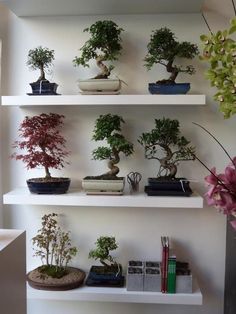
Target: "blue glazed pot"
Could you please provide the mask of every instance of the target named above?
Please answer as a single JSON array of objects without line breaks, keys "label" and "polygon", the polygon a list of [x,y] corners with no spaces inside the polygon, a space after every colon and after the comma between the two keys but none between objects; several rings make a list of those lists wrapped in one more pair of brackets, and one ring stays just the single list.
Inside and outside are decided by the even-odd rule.
[{"label": "blue glazed pot", "polygon": [[30,92],[29,95],[58,95],[57,94],[56,89],[57,91],[58,84],[54,83],[50,83],[50,82],[46,80],[38,82],[30,83],[30,85],[32,89],[32,94]]},{"label": "blue glazed pot", "polygon": [[149,92],[152,94],[186,94],[190,89],[190,83],[181,83],[169,84],[165,84],[149,83]]},{"label": "blue glazed pot", "polygon": [[27,181],[27,185],[31,193],[40,194],[63,194],[67,192],[70,184],[70,179],[68,178],[59,178],[62,180],[55,181],[49,182],[51,181],[44,181],[38,182],[34,180],[36,179],[28,179]]}]

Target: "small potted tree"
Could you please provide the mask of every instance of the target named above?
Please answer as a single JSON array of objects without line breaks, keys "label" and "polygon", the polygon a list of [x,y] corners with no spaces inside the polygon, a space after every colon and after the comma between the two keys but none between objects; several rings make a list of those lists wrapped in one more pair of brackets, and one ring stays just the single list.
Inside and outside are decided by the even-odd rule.
[{"label": "small potted tree", "polygon": [[150,41],[147,46],[148,52],[144,60],[145,62],[145,66],[149,71],[155,64],[159,64],[165,67],[167,72],[171,74],[168,79],[159,80],[155,83],[149,83],[149,89],[150,93],[155,94],[185,94],[189,91],[190,87],[190,83],[176,83],[175,81],[179,73],[185,73],[191,75],[195,73],[195,69],[192,65],[188,65],[184,67],[174,64],[176,58],[180,58],[193,59],[198,53],[198,49],[196,45],[186,41],[182,42],[178,42],[173,32],[169,29],[165,27],[157,30],[153,31],[150,38]]},{"label": "small potted tree", "polygon": [[36,48],[29,50],[28,57],[27,65],[32,69],[34,70],[39,69],[40,71],[40,75],[37,81],[32,83],[30,83],[32,90],[32,94],[28,94],[31,95],[57,95],[56,91],[58,86],[56,83],[52,83],[47,80],[45,76],[45,73],[46,69],[51,67],[54,59],[54,50],[51,50],[45,47],[40,46]]},{"label": "small potted tree", "polygon": [[31,117],[26,116],[19,128],[19,137],[24,139],[14,142],[13,146],[15,149],[26,150],[26,153],[18,153],[16,152],[12,154],[12,158],[23,161],[26,165],[27,169],[32,169],[40,166],[44,168],[45,172],[45,177],[39,178],[32,178],[27,180],[27,184],[30,192],[41,194],[60,194],[64,193],[68,190],[70,183],[70,178],[52,177],[50,172],[50,168],[59,169],[64,167],[65,159],[69,154],[65,147],[66,140],[64,138],[60,133],[61,128],[63,125],[64,116],[59,114],[51,113],[50,114],[42,113],[42,114]]},{"label": "small potted tree", "polygon": [[58,215],[54,213],[51,214],[45,214],[42,218],[42,227],[38,230],[38,234],[32,238],[33,243],[36,247],[34,256],[40,257],[43,264],[28,273],[27,278],[29,283],[33,288],[45,290],[67,290],[79,287],[83,282],[86,274],[80,269],[68,266],[69,262],[76,256],[78,249],[72,246],[69,232],[63,232],[57,222]]},{"label": "small potted tree", "polygon": [[[79,81],[79,88],[85,93],[112,93],[116,93],[120,90],[121,86],[121,81],[118,79],[109,79],[111,72],[114,68],[114,66],[111,62],[117,61],[122,49],[121,42],[121,33],[123,29],[118,27],[118,25],[112,21],[108,20],[101,21],[97,21],[88,28],[84,29],[84,31],[89,33],[90,37],[81,48],[82,53],[80,57],[75,57],[73,61],[73,65],[77,66],[90,67],[88,62],[92,59],[96,59],[96,63],[101,72],[92,79]],[[103,62],[110,62],[111,65],[107,65]]]},{"label": "small potted tree", "polygon": [[106,114],[104,115],[100,115],[96,121],[92,139],[96,141],[101,141],[106,140],[109,147],[103,146],[99,147],[92,152],[93,159],[98,160],[108,160],[108,165],[109,171],[101,175],[97,176],[88,176],[84,178],[82,182],[82,186],[87,193],[104,194],[123,194],[124,182],[124,177],[118,177],[119,169],[117,165],[120,160],[120,154],[122,153],[126,156],[132,155],[133,151],[133,144],[128,141],[121,133],[121,126],[124,121],[122,117],[117,115]]},{"label": "small potted tree", "polygon": [[85,283],[90,286],[116,286],[122,287],[124,284],[124,277],[122,274],[122,266],[116,262],[114,258],[110,255],[110,251],[116,250],[118,247],[115,237],[102,236],[97,239],[96,243],[96,249],[89,251],[89,258],[92,258],[96,260],[99,260],[102,266],[92,266],[89,273],[88,277]]},{"label": "small potted tree", "polygon": [[148,184],[145,188],[145,190],[148,195],[183,195],[189,196],[192,192],[189,186],[189,182],[184,178],[176,178],[177,170],[177,165],[182,161],[195,160],[195,152],[194,147],[190,146],[190,141],[180,134],[179,125],[179,121],[175,119],[173,120],[166,118],[155,119],[155,128],[148,132],[144,133],[139,137],[138,142],[144,147],[145,153],[145,158],[157,160],[160,164],[159,170],[156,178],[148,178]]}]

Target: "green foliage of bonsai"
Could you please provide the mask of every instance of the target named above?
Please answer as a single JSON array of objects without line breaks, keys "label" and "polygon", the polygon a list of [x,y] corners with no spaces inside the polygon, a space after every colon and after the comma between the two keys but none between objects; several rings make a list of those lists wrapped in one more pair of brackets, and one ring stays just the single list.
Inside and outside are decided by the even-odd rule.
[{"label": "green foliage of bonsai", "polygon": [[46,81],[45,74],[46,69],[51,67],[54,59],[54,50],[50,50],[47,48],[46,47],[44,48],[41,46],[37,47],[37,48],[29,50],[28,57],[27,65],[32,69],[34,70],[39,69],[40,71],[40,75],[37,81],[35,82]]},{"label": "green foliage of bonsai", "polygon": [[108,160],[108,165],[109,171],[101,176],[99,177],[106,178],[117,178],[117,174],[119,173],[119,169],[116,165],[120,160],[120,153],[122,153],[126,156],[132,155],[133,151],[133,144],[126,140],[126,138],[120,133],[121,129],[121,124],[125,122],[122,117],[117,115],[106,114],[104,115],[100,115],[96,121],[92,139],[98,141],[106,140],[109,147],[102,146],[95,149],[92,153],[94,160]]},{"label": "green foliage of bonsai", "polygon": [[160,119],[155,119],[155,128],[148,132],[144,133],[139,137],[138,142],[144,147],[145,151],[145,158],[159,160],[160,166],[157,177],[168,179],[174,179],[176,175],[177,171],[177,166],[180,161],[195,160],[195,152],[194,147],[190,146],[190,142],[183,136],[181,136],[179,128],[179,121],[166,118]]},{"label": "green foliage of bonsai", "polygon": [[87,40],[80,50],[82,51],[81,57],[75,57],[73,61],[75,66],[80,66],[89,67],[88,61],[95,58],[97,66],[101,69],[101,72],[94,78],[98,79],[105,78],[105,79],[109,77],[112,69],[114,69],[113,65],[106,66],[103,62],[106,61],[112,61],[118,60],[118,56],[120,55],[122,48],[121,43],[121,39],[120,35],[123,29],[118,27],[117,24],[112,21],[108,20],[101,21],[97,21],[88,28],[84,29],[84,32],[89,32],[90,36],[91,36],[89,40]]},{"label": "green foliage of bonsai", "polygon": [[176,76],[180,73],[186,73],[191,75],[195,73],[195,68],[191,65],[184,67],[174,64],[175,58],[180,58],[193,59],[198,53],[198,48],[196,45],[186,41],[182,42],[178,42],[173,32],[169,29],[165,27],[152,32],[147,48],[148,48],[148,52],[144,60],[145,62],[145,66],[149,71],[153,66],[154,64],[158,64],[163,65],[168,73],[171,73],[169,78],[164,80],[159,81],[156,83],[164,83],[162,84],[171,83],[175,83]]},{"label": "green foliage of bonsai", "polygon": [[225,118],[229,118],[236,113],[236,43],[234,39],[229,36],[236,32],[236,19],[231,20],[231,27],[228,29],[222,31],[218,31],[209,35],[203,35],[200,37],[204,45],[202,56],[200,56],[200,59],[205,61],[209,64],[209,68],[206,73],[207,79],[210,81],[211,85],[217,89],[214,99],[220,103],[220,110],[224,115]]},{"label": "green foliage of bonsai", "polygon": [[99,260],[102,265],[106,268],[113,267],[117,267],[117,263],[114,258],[110,255],[110,251],[116,250],[118,247],[118,243],[117,245],[115,237],[102,236],[100,237],[99,237],[95,243],[96,245],[96,249],[90,251],[89,254],[89,258],[92,258],[96,260]]},{"label": "green foliage of bonsai", "polygon": [[54,278],[60,278],[67,274],[67,268],[68,264],[77,253],[78,251],[76,247],[71,247],[71,240],[68,232],[63,232],[58,225],[57,218],[58,215],[54,213],[46,215],[46,213],[42,218],[42,228],[38,230],[38,234],[32,238],[33,244],[37,246],[37,249],[35,249],[35,256],[41,257],[42,265],[39,269],[43,277],[45,274]]}]

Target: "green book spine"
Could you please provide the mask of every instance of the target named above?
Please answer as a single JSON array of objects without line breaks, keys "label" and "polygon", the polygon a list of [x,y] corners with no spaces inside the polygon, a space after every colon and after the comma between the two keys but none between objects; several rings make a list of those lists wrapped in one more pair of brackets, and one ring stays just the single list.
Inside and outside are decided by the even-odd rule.
[{"label": "green book spine", "polygon": [[167,293],[176,293],[176,257],[174,256],[170,257],[169,256],[168,262],[168,266],[167,283]]}]

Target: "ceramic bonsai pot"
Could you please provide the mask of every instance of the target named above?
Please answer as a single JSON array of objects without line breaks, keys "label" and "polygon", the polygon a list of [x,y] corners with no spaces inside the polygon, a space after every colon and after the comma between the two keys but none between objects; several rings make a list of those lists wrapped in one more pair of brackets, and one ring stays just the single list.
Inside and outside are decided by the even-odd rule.
[{"label": "ceramic bonsai pot", "polygon": [[181,83],[167,84],[149,83],[149,92],[152,94],[186,94],[190,89],[190,83]]},{"label": "ceramic bonsai pot", "polygon": [[118,79],[89,79],[87,80],[80,80],[78,84],[80,89],[82,92],[83,93],[87,93],[102,94],[100,93],[109,94],[117,94],[119,91],[121,87],[121,81]]},{"label": "ceramic bonsai pot", "polygon": [[82,187],[86,194],[111,194],[122,195],[124,189],[125,181],[124,177],[119,177],[116,179],[106,180],[102,179],[98,179],[88,176],[90,177],[85,177],[82,181]]},{"label": "ceramic bonsai pot", "polygon": [[32,89],[32,94],[27,94],[30,95],[58,95],[56,91],[58,86],[59,85],[55,83],[51,83],[47,80],[43,81],[42,81],[30,83],[30,85]]},{"label": "ceramic bonsai pot", "polygon": [[71,180],[68,178],[51,178],[51,180],[45,181],[44,178],[33,178],[27,180],[27,185],[31,193],[40,194],[63,194],[67,192],[69,188]]},{"label": "ceramic bonsai pot", "polygon": [[45,274],[43,274],[39,271],[40,267],[39,267],[34,270],[28,273],[27,276],[27,280],[30,286],[36,289],[43,290],[60,291],[69,290],[80,287],[82,285],[86,275],[83,271],[77,268],[71,267],[67,267],[67,274],[60,278],[53,278]]},{"label": "ceramic bonsai pot", "polygon": [[86,281],[86,285],[91,286],[113,287],[123,287],[124,285],[124,277],[122,274],[122,267],[123,266],[119,265],[119,268],[115,267],[96,266],[92,266]]},{"label": "ceramic bonsai pot", "polygon": [[193,193],[189,185],[189,181],[185,178],[181,178],[167,179],[159,177],[160,178],[148,178],[148,185],[145,186],[145,191],[148,195],[149,196],[165,196],[163,195],[170,196],[189,196]]}]

